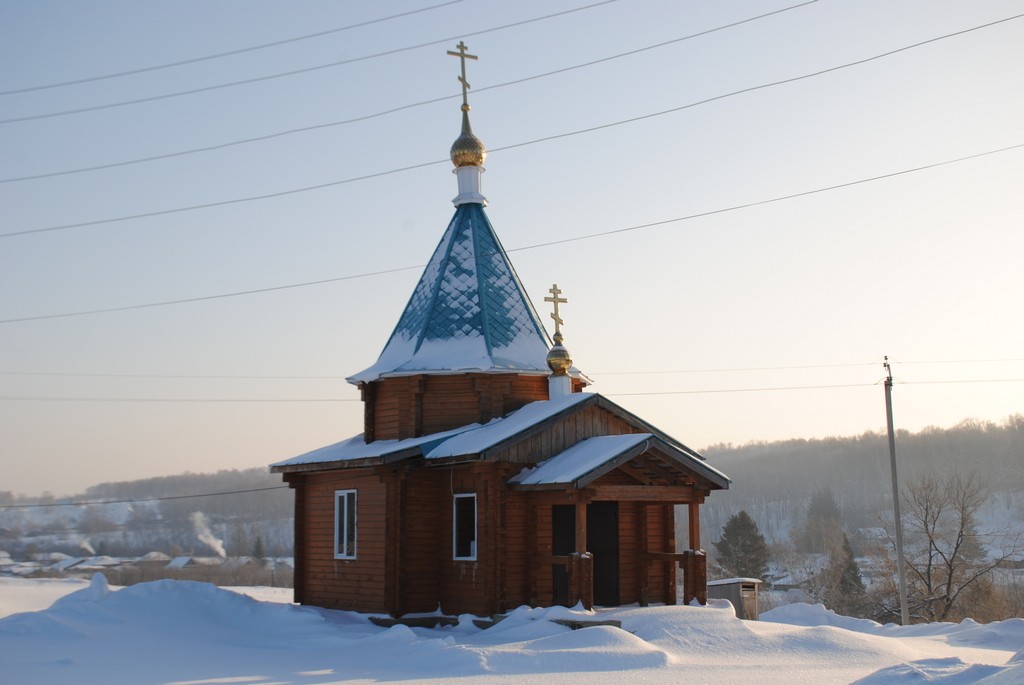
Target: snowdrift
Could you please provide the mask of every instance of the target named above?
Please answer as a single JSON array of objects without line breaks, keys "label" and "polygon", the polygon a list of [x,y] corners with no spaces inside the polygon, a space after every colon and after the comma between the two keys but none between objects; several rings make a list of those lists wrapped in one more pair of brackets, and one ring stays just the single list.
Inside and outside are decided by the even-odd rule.
[{"label": "snowdrift", "polygon": [[[113,590],[99,574],[91,583],[56,600],[48,609],[13,614],[0,619],[0,682],[24,685],[60,682],[117,684],[298,683],[380,682],[567,683],[676,683],[682,680],[732,684],[858,683],[864,685],[923,682],[945,685],[1004,685],[1024,683],[1024,619],[983,625],[972,623],[901,627],[838,616],[821,606],[793,605],[765,613],[762,622],[738,621],[730,603],[716,599],[706,607],[690,606],[626,607],[588,612],[581,609],[520,607],[491,629],[478,629],[468,615],[451,628],[376,627],[362,615],[260,600],[207,584],[165,580]],[[620,620],[622,627],[598,626],[573,630],[552,620]],[[0,609],[8,596],[21,590],[20,607],[30,586],[0,581]]]}]

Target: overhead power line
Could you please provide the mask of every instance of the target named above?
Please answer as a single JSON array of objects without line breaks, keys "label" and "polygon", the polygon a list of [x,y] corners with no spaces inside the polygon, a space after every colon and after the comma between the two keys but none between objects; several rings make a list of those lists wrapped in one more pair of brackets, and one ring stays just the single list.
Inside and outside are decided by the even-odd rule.
[{"label": "overhead power line", "polygon": [[[0,401],[25,402],[116,403],[211,403],[215,404],[232,403],[320,403],[363,402],[358,398],[309,398],[293,399],[271,398],[141,398],[51,396],[0,396]],[[882,383],[882,379],[872,383],[862,383],[784,386],[652,391],[624,392],[607,392],[599,394],[607,397],[737,393],[754,392],[794,391],[864,387],[873,387]],[[988,379],[964,379],[907,381],[897,382],[896,385],[919,385],[1013,383],[1024,382],[1024,378],[990,378]]]},{"label": "overhead power line", "polygon": [[0,371],[0,375],[19,376],[72,377],[99,378],[167,379],[236,380],[344,380],[344,376],[304,375],[254,375],[168,374],[124,373],[56,372],[24,371]]},{"label": "overhead power line", "polygon": [[[193,374],[152,374],[68,372],[24,371],[9,371],[0,370],[0,375],[23,376],[115,378],[162,379],[181,379],[278,380],[344,380],[344,376],[316,375],[221,375]],[[705,369],[595,372],[587,375],[601,376],[618,375],[675,374],[766,371],[871,366],[877,366],[876,362],[789,366],[749,367]]]},{"label": "overhead power line", "polygon": [[305,282],[211,295],[149,303],[71,312],[53,315],[46,315],[4,320],[0,320],[0,324],[16,322],[90,315],[174,305],[183,304],[230,297],[235,297],[324,284],[393,273],[423,268],[424,265],[417,265],[331,278]]},{"label": "overhead power line", "polygon": [[659,226],[681,221],[690,220],[797,198],[854,186],[940,167],[1017,149],[1024,148],[1024,143],[1021,143],[997,149],[953,159],[857,180],[752,202],[675,218],[597,233],[540,243],[519,249],[533,249],[612,235]]},{"label": "overhead power line", "polygon": [[450,0],[439,4],[352,24],[261,44],[160,64],[70,80],[1,91],[0,96],[4,96],[57,88],[140,74],[232,56],[312,39],[369,26],[434,10],[463,2],[465,0]]},{"label": "overhead power line", "polygon": [[313,191],[394,174],[449,162],[448,158],[411,165],[399,168],[310,186],[258,195],[155,211],[91,221],[38,228],[0,234],[1,238],[86,227],[139,219],[244,203],[281,197]]},{"label": "overhead power line", "polygon": [[[1017,149],[1024,148],[1024,142],[1002,148],[880,175],[775,197],[648,223],[509,249],[508,253],[603,237],[711,216],[855,186],[953,164]],[[234,297],[343,281],[423,268],[425,264],[416,265],[312,281],[204,296],[131,305],[39,315],[0,319],[1,324],[74,317],[158,307]]]},{"label": "overhead power line", "polygon": [[[487,152],[494,153],[593,132],[663,116],[742,94],[808,79],[873,61],[952,37],[964,34],[1011,20],[1021,18],[1024,14],[937,37],[859,60],[798,76],[741,89],[677,107],[599,125],[494,148]],[[257,195],[109,218],[2,233],[0,238],[5,238],[100,225],[257,201],[314,191],[431,166],[448,163],[449,159],[441,159],[313,185]],[[1020,146],[1015,145],[981,154],[991,154]]]},{"label": "overhead power line", "polygon": [[911,360],[909,361],[896,359],[891,361],[892,364],[911,364],[920,365],[943,364],[985,363],[1024,362],[1024,358],[1002,358],[998,359],[974,359],[952,360]]},{"label": "overhead power line", "polygon": [[[760,392],[806,390],[828,389],[878,386],[883,380],[872,383],[833,384],[821,385],[762,387],[682,390],[605,393],[600,393],[606,397],[627,396],[709,394],[748,392]],[[937,385],[944,384],[974,384],[997,383],[1015,383],[1024,382],[1024,378],[1006,378],[1004,379],[966,379],[919,381],[908,381],[896,382],[896,385],[906,385],[929,384]]]},{"label": "overhead power line", "polygon": [[7,124],[44,119],[103,110],[213,91],[231,87],[261,82],[303,74],[369,60],[442,44],[530,24],[579,12],[610,4],[619,0],[603,0],[599,2],[554,13],[477,31],[463,33],[434,40],[353,58],[241,80],[169,93],[98,105],[0,120],[0,124]]},{"label": "overhead power line", "polygon": [[654,375],[735,372],[815,369],[832,368],[843,368],[865,366],[877,366],[876,362],[861,362],[859,363],[847,363],[815,365],[779,366],[757,367],[719,368],[673,370],[622,371],[602,372],[588,372],[588,375],[598,376],[621,375]]},{"label": "overhead power line", "polygon": [[51,402],[115,403],[312,403],[361,402],[359,398],[294,398],[290,399],[282,398],[151,398],[85,397],[59,396],[0,396],[0,401]]},{"label": "overhead power line", "polygon": [[937,380],[931,381],[927,380],[917,381],[897,381],[895,385],[910,385],[933,384],[967,384],[990,383],[1009,383],[1024,382],[1024,378],[1004,378],[1002,379],[967,379]]},{"label": "overhead power line", "polygon": [[612,397],[623,396],[672,395],[733,393],[742,392],[757,392],[826,389],[861,387],[872,387],[878,383],[857,383],[852,384],[811,385],[807,386],[788,386],[753,388],[707,389],[668,391],[632,392],[608,393],[600,393],[604,396]]},{"label": "overhead power line", "polygon": [[[321,123],[212,145],[121,161],[30,175],[0,179],[0,183],[20,182],[102,170],[208,152],[269,140],[281,137],[351,124],[373,119],[419,107],[459,98],[461,94],[441,96],[343,120]],[[476,94],[553,76],[619,59],[682,42],[775,15],[817,2],[817,0],[806,2],[673,39],[646,46],[625,52],[505,82],[474,88]]]},{"label": "overhead power line", "polygon": [[71,501],[71,500],[33,504],[0,505],[0,510],[4,509],[64,507],[69,506],[84,506],[103,505],[160,501],[168,501],[253,493],[287,489],[287,485],[269,487],[189,495],[169,496],[160,496],[124,499]]},{"label": "overhead power line", "polygon": [[[117,373],[49,371],[0,370],[0,375],[11,376],[91,378],[146,379],[226,380],[345,380],[346,376],[330,375],[268,375],[246,374],[180,374],[158,373]],[[844,368],[877,366],[879,361],[870,362],[852,362],[806,365],[682,369],[637,370],[629,371],[591,371],[587,375],[598,376],[627,375],[657,375],[746,372]],[[912,365],[1017,363],[1024,362],[1024,358],[995,358],[987,359],[934,360],[930,361],[912,360],[889,360],[894,365]]]}]

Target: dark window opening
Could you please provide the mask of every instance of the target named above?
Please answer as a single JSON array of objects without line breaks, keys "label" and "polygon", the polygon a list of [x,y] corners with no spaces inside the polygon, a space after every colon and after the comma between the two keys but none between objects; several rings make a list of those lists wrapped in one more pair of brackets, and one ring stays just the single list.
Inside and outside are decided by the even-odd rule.
[{"label": "dark window opening", "polygon": [[454,504],[454,559],[476,559],[477,545],[477,525],[476,494],[466,494],[464,495],[455,495]]}]

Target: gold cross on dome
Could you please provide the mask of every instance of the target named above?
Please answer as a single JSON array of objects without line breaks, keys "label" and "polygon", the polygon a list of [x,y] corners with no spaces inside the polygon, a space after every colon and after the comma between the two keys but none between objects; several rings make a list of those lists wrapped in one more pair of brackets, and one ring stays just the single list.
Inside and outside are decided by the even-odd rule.
[{"label": "gold cross on dome", "polygon": [[559,304],[566,304],[568,300],[558,296],[563,292],[558,287],[556,283],[552,287],[549,291],[553,297],[545,297],[543,301],[553,303],[554,310],[551,316],[555,323],[555,332],[556,336],[560,336],[560,327],[564,322],[559,315]]},{"label": "gold cross on dome", "polygon": [[457,46],[458,52],[447,50],[448,55],[459,57],[461,64],[461,75],[457,78],[462,85],[463,95],[463,108],[468,111],[468,99],[467,95],[468,91],[471,87],[466,78],[466,59],[478,60],[478,56],[467,53],[467,47],[462,40]]}]

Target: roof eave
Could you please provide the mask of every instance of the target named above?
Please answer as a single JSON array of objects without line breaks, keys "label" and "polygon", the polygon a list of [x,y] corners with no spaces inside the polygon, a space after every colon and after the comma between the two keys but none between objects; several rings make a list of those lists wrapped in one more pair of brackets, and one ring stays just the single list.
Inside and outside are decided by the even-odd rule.
[{"label": "roof eave", "polygon": [[657,442],[663,452],[673,457],[682,467],[692,471],[698,476],[721,489],[728,489],[732,481],[728,476],[707,464],[703,457],[691,455],[688,451],[680,450],[674,445],[664,440],[660,436],[654,435],[651,440]]},{"label": "roof eave", "polygon": [[371,466],[386,465],[422,456],[422,451],[416,447],[378,456],[320,462],[311,462],[295,464],[280,464],[269,467],[272,473],[303,473],[357,468]]}]

